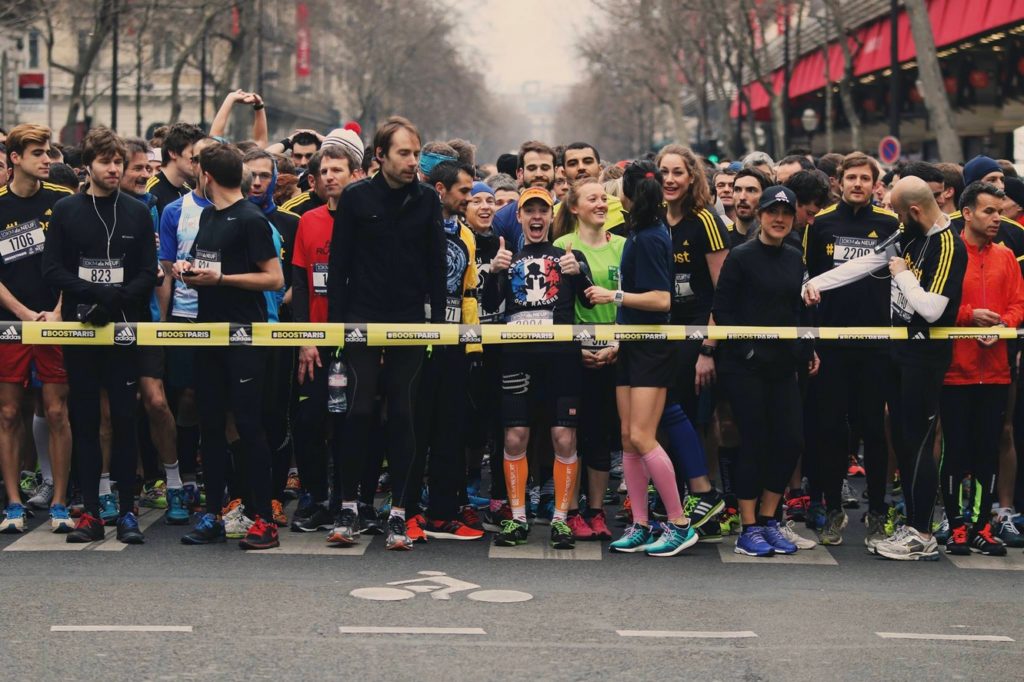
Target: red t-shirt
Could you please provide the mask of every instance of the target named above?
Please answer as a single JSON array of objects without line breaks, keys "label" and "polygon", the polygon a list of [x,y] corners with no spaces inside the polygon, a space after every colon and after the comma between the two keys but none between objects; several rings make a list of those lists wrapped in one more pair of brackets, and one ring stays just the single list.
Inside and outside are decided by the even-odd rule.
[{"label": "red t-shirt", "polygon": [[292,264],[307,270],[307,284],[309,295],[309,322],[314,323],[323,323],[327,321],[328,306],[327,299],[327,272],[330,246],[334,223],[334,214],[328,210],[327,204],[302,214],[299,222],[292,257]]}]

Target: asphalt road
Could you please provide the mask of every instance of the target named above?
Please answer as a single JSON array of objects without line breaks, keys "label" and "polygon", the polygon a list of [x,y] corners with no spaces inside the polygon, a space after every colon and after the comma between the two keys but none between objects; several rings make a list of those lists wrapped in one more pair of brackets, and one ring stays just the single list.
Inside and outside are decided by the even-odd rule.
[{"label": "asphalt road", "polygon": [[[0,656],[8,679],[114,680],[239,679],[492,680],[675,679],[698,676],[708,680],[900,679],[1020,679],[1024,658],[1024,610],[1020,598],[1024,553],[1012,549],[1008,558],[971,557],[899,564],[867,555],[858,512],[852,512],[844,546],[800,552],[796,557],[739,561],[730,544],[699,546],[671,560],[608,553],[606,546],[582,542],[573,554],[545,551],[546,527],[537,527],[528,546],[501,551],[487,543],[433,541],[408,553],[387,553],[379,536],[354,551],[323,547],[321,536],[283,532],[281,551],[245,554],[233,544],[188,548],[179,544],[180,528],[167,527],[152,511],[145,546],[128,548],[110,540],[93,548],[73,550],[43,529],[20,536],[0,536],[0,631]],[[367,601],[349,593],[366,588],[387,588],[371,594],[408,597],[397,601]],[[506,603],[485,602],[510,590],[530,595],[530,600]],[[450,594],[437,580],[457,579]],[[387,583],[409,580],[417,591]],[[402,628],[398,633],[370,632],[374,628]],[[82,631],[124,626],[124,631]],[[149,626],[176,631],[140,632]]]}]

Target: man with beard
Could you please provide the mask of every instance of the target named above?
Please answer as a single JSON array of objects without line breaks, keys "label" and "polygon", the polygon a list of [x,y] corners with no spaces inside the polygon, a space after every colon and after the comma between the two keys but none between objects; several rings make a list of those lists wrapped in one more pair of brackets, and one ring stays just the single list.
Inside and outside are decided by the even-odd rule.
[{"label": "man with beard", "polygon": [[737,172],[733,180],[733,193],[735,220],[731,247],[737,246],[756,234],[757,228],[757,207],[762,193],[770,183],[767,177],[760,171],[752,167],[745,167]]},{"label": "man with beard", "polygon": [[[542,142],[536,141],[527,141],[520,147],[518,158],[517,180],[524,190],[534,187],[538,187],[553,195],[555,180],[556,157],[554,150]],[[518,205],[514,202],[500,208],[495,215],[493,223],[495,233],[504,239],[511,249],[519,249],[523,244],[522,226],[517,216]]]},{"label": "man with beard", "polygon": [[161,214],[166,206],[189,192],[189,185],[195,182],[195,167],[193,163],[193,144],[207,135],[195,125],[184,123],[175,123],[168,131],[162,146],[162,165],[160,170],[148,180],[146,190],[155,197],[157,210]]}]

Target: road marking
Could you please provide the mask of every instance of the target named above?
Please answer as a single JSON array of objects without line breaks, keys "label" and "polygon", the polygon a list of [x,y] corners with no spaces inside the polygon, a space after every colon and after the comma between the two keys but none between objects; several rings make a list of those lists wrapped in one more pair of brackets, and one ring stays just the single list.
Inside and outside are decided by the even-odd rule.
[{"label": "road marking", "polygon": [[730,639],[755,638],[759,636],[753,631],[685,631],[663,630],[616,630],[616,634],[622,637],[667,638],[719,639]]},{"label": "road marking", "polygon": [[[116,529],[112,527],[106,527],[104,540],[92,543],[66,543],[66,534],[53,533],[48,522],[44,520],[39,526],[4,548],[4,551],[82,551],[86,550],[95,551],[123,551],[127,545],[116,540]],[[163,515],[162,511],[146,507],[140,514],[138,518],[140,529],[145,530]]]},{"label": "road marking", "polygon": [[938,634],[916,633],[881,632],[874,633],[881,638],[890,639],[928,640],[951,641],[972,641],[995,642],[1014,642],[1015,640],[1009,637],[1000,635],[979,635],[957,634]]},{"label": "road marking", "polygon": [[968,556],[953,555],[945,554],[946,559],[959,569],[978,570],[995,570],[1024,571],[1024,554],[1018,551],[1012,551],[1005,556],[999,557],[982,555],[973,553]]},{"label": "road marking", "polygon": [[147,625],[55,625],[50,628],[50,632],[170,632],[193,633],[193,626]]},{"label": "road marking", "polygon": [[540,538],[527,544],[511,547],[502,547],[491,544],[488,555],[490,559],[573,560],[602,560],[602,544],[598,542],[577,542],[574,550],[558,550],[551,548],[546,538]]},{"label": "road marking", "polygon": [[722,563],[730,563],[743,564],[754,563],[767,566],[774,565],[808,565],[837,566],[838,563],[825,547],[820,545],[811,550],[801,550],[791,555],[776,555],[772,557],[752,557],[734,553],[734,543],[724,543],[718,546],[720,556]]},{"label": "road marking", "polygon": [[452,635],[486,635],[487,633],[481,628],[426,627],[398,627],[376,626],[339,626],[339,634],[419,634]]},{"label": "road marking", "polygon": [[360,556],[364,555],[376,536],[360,536],[357,543],[349,547],[335,547],[328,545],[326,541],[327,533],[323,532],[304,533],[289,531],[279,531],[280,547],[252,552],[249,554],[260,555],[328,555],[348,557]]},{"label": "road marking", "polygon": [[[164,511],[152,508],[144,508],[138,517],[139,529],[144,532],[158,520],[164,517]],[[116,541],[116,532],[107,534],[104,540],[91,548],[95,551],[122,551],[129,545]],[[182,534],[188,531],[188,526],[182,526],[181,529]]]}]

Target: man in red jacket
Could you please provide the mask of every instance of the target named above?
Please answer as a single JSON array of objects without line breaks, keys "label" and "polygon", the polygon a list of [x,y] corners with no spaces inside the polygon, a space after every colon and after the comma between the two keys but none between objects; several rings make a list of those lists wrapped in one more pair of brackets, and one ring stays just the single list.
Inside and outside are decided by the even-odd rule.
[{"label": "man in red jacket", "polygon": [[[951,534],[946,546],[947,553],[969,555],[972,550],[988,555],[1006,555],[1006,546],[991,533],[990,510],[994,494],[999,441],[1009,396],[1010,371],[1005,340],[993,338],[954,340],[952,361],[945,377],[941,400],[941,416],[945,448],[940,474],[940,482]],[[999,230],[1004,192],[992,184],[979,181],[967,186],[960,200],[965,223],[961,236],[968,251],[968,262],[957,320],[957,326],[1003,327],[1016,328],[1024,319],[1024,281],[1012,250],[993,242]],[[961,483],[968,474],[974,485],[964,485],[963,506],[960,501]]]}]

